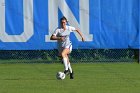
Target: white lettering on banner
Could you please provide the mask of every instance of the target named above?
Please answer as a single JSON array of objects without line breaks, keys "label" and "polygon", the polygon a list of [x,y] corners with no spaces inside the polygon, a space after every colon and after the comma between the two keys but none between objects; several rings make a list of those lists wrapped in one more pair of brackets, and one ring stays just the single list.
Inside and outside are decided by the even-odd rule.
[{"label": "white lettering on banner", "polygon": [[[84,36],[87,42],[88,41],[92,41],[93,39],[93,35],[89,34],[89,0],[79,0],[79,4],[80,8],[79,6],[80,25],[77,21],[72,12],[67,4],[65,0],[48,0],[48,8],[49,6],[48,10],[49,14],[48,12],[49,28],[49,35],[47,35],[45,36],[46,40],[44,41],[49,42],[54,42],[50,40],[50,37],[51,35],[58,26],[58,8],[60,9],[63,14],[68,20],[70,25],[71,25],[79,29],[80,29]],[[76,36],[79,41],[81,41],[81,37],[76,33],[75,34]]]},{"label": "white lettering on banner", "polygon": [[23,0],[23,10],[24,14],[23,12],[24,18],[24,30],[21,35],[8,35],[5,30],[5,0],[0,0],[0,5],[1,3],[0,8],[0,15],[1,13],[0,22],[0,26],[1,24],[0,31],[0,40],[3,42],[26,42],[31,38],[34,33],[33,32],[33,0]]}]

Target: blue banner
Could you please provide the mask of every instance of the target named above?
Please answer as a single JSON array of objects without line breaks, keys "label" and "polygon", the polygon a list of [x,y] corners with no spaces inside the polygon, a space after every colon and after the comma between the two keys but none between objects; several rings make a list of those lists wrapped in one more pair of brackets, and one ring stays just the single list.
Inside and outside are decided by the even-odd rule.
[{"label": "blue banner", "polygon": [[140,4],[139,0],[0,0],[0,49],[3,50],[41,50],[56,49],[57,47],[56,41],[50,40],[50,37],[54,31],[59,25],[59,20],[63,15],[69,20],[68,25],[74,26],[76,28],[80,29],[86,41],[82,43],[80,36],[76,32],[72,32],[70,37],[73,45],[73,49],[112,49],[133,48],[140,49],[140,26],[139,11]]}]

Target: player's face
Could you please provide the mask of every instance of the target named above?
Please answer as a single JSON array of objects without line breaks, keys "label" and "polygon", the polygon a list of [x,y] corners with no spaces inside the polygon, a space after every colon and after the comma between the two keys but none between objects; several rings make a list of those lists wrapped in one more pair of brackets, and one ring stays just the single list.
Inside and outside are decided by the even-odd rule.
[{"label": "player's face", "polygon": [[61,26],[64,28],[65,27],[67,22],[65,21],[67,20],[61,20]]}]

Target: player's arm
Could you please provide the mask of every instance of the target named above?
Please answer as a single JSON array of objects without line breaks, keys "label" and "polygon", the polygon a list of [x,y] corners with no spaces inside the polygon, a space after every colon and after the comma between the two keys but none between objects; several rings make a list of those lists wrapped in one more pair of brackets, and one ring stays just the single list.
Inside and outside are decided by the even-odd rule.
[{"label": "player's arm", "polygon": [[55,34],[52,34],[51,38],[50,36],[50,40],[53,40],[64,41],[64,37],[59,37]]},{"label": "player's arm", "polygon": [[84,40],[85,42],[85,39],[82,34],[80,30],[79,29],[75,29],[75,30],[81,37],[83,42]]},{"label": "player's arm", "polygon": [[56,35],[52,35],[50,38],[50,40],[61,40],[61,37],[57,37]]},{"label": "player's arm", "polygon": [[69,26],[70,31],[76,31],[81,37],[83,42],[84,40],[85,42],[85,39],[82,34],[80,30],[75,28],[76,27]]},{"label": "player's arm", "polygon": [[50,40],[53,40],[64,41],[64,37],[58,37],[54,35],[53,34],[50,38]]},{"label": "player's arm", "polygon": [[59,33],[59,29],[56,29],[52,35],[51,34],[50,40],[62,40],[63,38],[62,37],[58,37],[57,34]]}]

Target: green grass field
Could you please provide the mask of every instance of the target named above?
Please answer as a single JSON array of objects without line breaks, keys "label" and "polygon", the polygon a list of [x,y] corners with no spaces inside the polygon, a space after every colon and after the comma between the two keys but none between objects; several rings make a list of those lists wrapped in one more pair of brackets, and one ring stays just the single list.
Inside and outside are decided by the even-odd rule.
[{"label": "green grass field", "polygon": [[68,75],[64,80],[57,80],[55,76],[57,71],[61,71],[63,70],[63,66],[64,65],[55,63],[51,64],[26,64],[19,63],[15,64],[0,64],[0,93],[140,93],[140,65],[135,63],[90,63],[86,64],[82,63],[72,64],[73,69],[74,67],[75,74],[75,78],[74,80],[70,80]]}]

